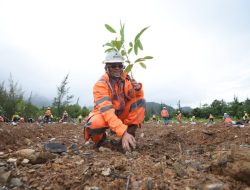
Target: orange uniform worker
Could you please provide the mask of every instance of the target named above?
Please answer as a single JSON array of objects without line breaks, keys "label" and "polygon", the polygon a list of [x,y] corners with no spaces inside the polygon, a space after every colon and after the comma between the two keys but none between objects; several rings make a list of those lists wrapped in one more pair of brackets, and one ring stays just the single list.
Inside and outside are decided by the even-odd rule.
[{"label": "orange uniform worker", "polygon": [[169,122],[169,115],[168,111],[166,107],[163,107],[162,111],[161,109],[161,116],[163,120],[164,125],[167,125]]},{"label": "orange uniform worker", "polygon": [[224,123],[226,126],[231,126],[233,122],[232,118],[228,115],[230,114],[224,113],[223,117]]},{"label": "orange uniform worker", "polygon": [[142,89],[142,84],[138,83],[134,80],[130,78],[129,74],[124,73],[124,60],[120,53],[113,50],[108,52],[104,61],[105,65],[105,73],[95,84],[93,89],[94,103],[94,110],[88,115],[84,130],[85,142],[91,138],[96,145],[100,147],[104,140],[105,142],[106,135],[105,130],[109,128],[114,132],[121,138],[122,144],[123,149],[128,151],[136,147],[135,132],[138,126],[139,128],[144,119],[145,107],[144,93]]}]

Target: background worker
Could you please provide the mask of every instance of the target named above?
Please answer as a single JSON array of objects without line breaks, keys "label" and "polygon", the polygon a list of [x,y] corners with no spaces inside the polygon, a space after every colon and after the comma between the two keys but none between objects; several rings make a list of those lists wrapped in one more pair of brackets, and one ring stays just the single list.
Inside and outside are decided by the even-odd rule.
[{"label": "background worker", "polygon": [[182,115],[180,111],[178,109],[177,115],[176,113],[176,118],[179,124],[183,123],[182,122]]},{"label": "background worker", "polygon": [[212,114],[210,112],[208,119],[209,120],[208,123],[213,123],[214,122],[214,118]]},{"label": "background worker", "polygon": [[152,120],[153,122],[157,122],[157,118],[155,114],[152,115]]},{"label": "background worker", "polygon": [[11,121],[12,125],[16,126],[19,122],[21,117],[16,113],[12,116],[12,121],[11,119],[12,123]]},{"label": "background worker", "polygon": [[78,123],[80,124],[81,123],[83,118],[81,114],[80,114],[77,119],[78,119]]},{"label": "background worker", "polygon": [[66,110],[63,112],[63,115],[61,119],[60,118],[59,122],[68,122],[68,114]]},{"label": "background worker", "polygon": [[163,107],[162,111],[161,109],[161,116],[163,120],[163,124],[166,125],[168,125],[169,121],[169,113],[166,107]]},{"label": "background worker", "polygon": [[196,124],[196,117],[194,116],[192,116],[190,120],[191,124]]},{"label": "background worker", "polygon": [[12,122],[15,122],[16,123],[20,121],[20,116],[18,114],[14,114],[12,117]]},{"label": "background worker", "polygon": [[223,117],[224,125],[227,126],[232,126],[233,122],[232,118],[228,115],[230,114],[224,113]]},{"label": "background worker", "polygon": [[249,123],[249,114],[245,111],[244,110],[243,121],[245,123]]},{"label": "background worker", "polygon": [[44,122],[47,123],[48,123],[52,121],[52,114],[51,109],[49,106],[45,112],[44,117]]},{"label": "background worker", "polygon": [[120,53],[113,50],[108,52],[104,61],[105,65],[105,72],[101,79],[96,82],[93,89],[94,102],[95,104],[94,109],[89,115],[84,126],[84,130],[85,142],[91,138],[97,146],[101,146],[105,142],[106,136],[105,129],[110,129],[117,134],[117,136],[121,138],[122,146],[124,150],[129,151],[136,146],[135,133],[136,129],[140,126],[144,119],[145,106],[144,93],[142,89],[142,84],[135,81],[129,75],[124,72],[124,60]]},{"label": "background worker", "polygon": [[224,113],[223,117],[224,123],[225,126],[230,127],[232,126],[233,127],[243,128],[244,126],[243,122],[241,121],[235,121],[228,115],[230,114]]}]

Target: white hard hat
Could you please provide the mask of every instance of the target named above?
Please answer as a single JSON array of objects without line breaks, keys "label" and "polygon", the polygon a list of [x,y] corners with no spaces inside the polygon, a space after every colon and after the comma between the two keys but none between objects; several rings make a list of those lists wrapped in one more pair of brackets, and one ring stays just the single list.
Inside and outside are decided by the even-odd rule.
[{"label": "white hard hat", "polygon": [[102,62],[106,64],[107,63],[124,63],[124,60],[121,54],[118,52],[114,50],[109,51],[106,55],[105,60]]}]

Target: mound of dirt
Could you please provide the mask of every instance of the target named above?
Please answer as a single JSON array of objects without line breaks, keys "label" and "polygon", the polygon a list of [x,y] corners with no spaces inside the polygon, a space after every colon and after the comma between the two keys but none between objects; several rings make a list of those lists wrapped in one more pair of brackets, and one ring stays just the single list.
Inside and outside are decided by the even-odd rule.
[{"label": "mound of dirt", "polygon": [[[208,127],[201,124],[192,125],[187,123],[180,127],[173,123],[167,126],[151,122],[153,123],[145,123],[142,128],[136,130],[137,147],[134,151],[124,153],[122,149],[114,146],[119,146],[119,143],[112,145],[115,147],[105,147],[95,148],[92,143],[84,143],[83,136],[83,126],[72,124],[49,124],[43,125],[23,123],[16,126],[12,126],[4,123],[0,123],[0,189],[32,189],[47,190],[51,189],[108,190],[113,189],[130,190],[141,189],[139,190],[168,189],[195,189],[208,190],[222,189],[226,190],[233,189],[243,190],[249,188],[250,170],[250,127],[239,128],[227,127],[221,123],[212,125]],[[63,151],[50,151],[48,144],[63,147]],[[109,138],[114,142],[120,141],[116,136],[110,134]]]}]

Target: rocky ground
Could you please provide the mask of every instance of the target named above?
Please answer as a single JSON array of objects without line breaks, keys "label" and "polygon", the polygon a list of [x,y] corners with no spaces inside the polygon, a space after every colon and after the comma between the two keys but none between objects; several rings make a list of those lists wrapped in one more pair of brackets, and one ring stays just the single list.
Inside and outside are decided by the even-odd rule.
[{"label": "rocky ground", "polygon": [[[137,148],[133,152],[125,153],[115,144],[110,148],[104,147],[96,148],[90,143],[85,144],[83,140],[82,126],[73,124],[52,124],[40,125],[23,123],[16,126],[0,123],[0,190],[15,189],[29,189],[48,190],[52,189],[107,190],[118,189],[127,190],[179,189],[190,190],[194,189],[203,190],[250,190],[250,127],[246,126],[243,128],[227,127],[220,123],[211,125],[199,124],[185,124],[181,126],[174,124],[167,126],[154,123],[145,123],[141,129],[137,130],[136,136],[137,140]],[[115,142],[116,137],[111,135],[110,139]]]}]

